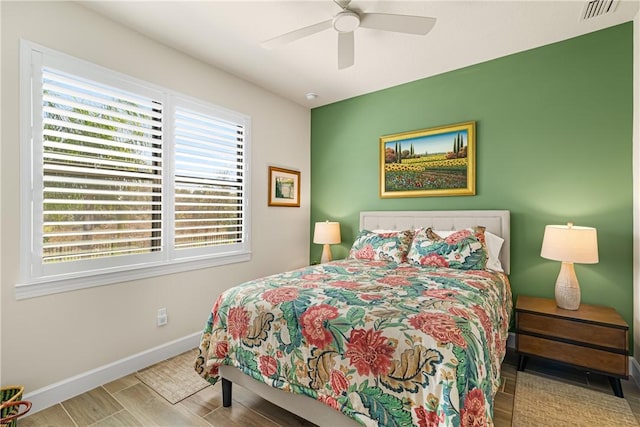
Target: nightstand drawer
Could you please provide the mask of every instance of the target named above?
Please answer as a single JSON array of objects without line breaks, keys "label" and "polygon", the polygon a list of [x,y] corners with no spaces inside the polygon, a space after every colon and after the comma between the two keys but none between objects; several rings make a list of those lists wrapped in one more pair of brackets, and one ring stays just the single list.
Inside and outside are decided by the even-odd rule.
[{"label": "nightstand drawer", "polygon": [[613,375],[624,377],[628,376],[627,358],[626,354],[614,353],[597,349],[570,344],[522,334],[518,334],[517,341],[517,351],[523,353],[543,357],[554,360]]},{"label": "nightstand drawer", "polygon": [[627,347],[627,329],[622,329],[555,317],[546,316],[523,312],[518,313],[518,330],[574,341],[582,342],[597,346],[620,350],[624,351]]}]

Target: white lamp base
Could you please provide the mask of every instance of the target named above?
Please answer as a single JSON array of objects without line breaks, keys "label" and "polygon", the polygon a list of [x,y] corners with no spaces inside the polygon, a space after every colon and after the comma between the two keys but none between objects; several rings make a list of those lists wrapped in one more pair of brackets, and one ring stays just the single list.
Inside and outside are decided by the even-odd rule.
[{"label": "white lamp base", "polygon": [[329,244],[324,244],[323,247],[323,251],[321,257],[321,263],[324,263],[329,262],[332,260],[332,256]]},{"label": "white lamp base", "polygon": [[555,299],[558,307],[569,310],[576,310],[579,308],[581,295],[578,281],[575,273],[574,264],[569,262],[562,262],[561,269],[556,282],[555,289]]}]

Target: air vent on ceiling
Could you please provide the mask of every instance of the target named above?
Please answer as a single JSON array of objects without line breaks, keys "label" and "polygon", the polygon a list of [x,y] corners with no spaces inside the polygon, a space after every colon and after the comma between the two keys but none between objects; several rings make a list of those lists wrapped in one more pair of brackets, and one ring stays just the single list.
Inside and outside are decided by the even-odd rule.
[{"label": "air vent on ceiling", "polygon": [[620,0],[590,0],[586,2],[579,20],[588,20],[600,16],[614,12],[619,1]]}]

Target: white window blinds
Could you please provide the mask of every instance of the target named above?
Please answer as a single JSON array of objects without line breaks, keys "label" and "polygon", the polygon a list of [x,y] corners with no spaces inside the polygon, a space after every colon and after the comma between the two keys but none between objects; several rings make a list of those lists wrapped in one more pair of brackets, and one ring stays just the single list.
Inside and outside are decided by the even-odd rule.
[{"label": "white window blinds", "polygon": [[16,294],[18,298],[33,296],[243,261],[250,260],[249,182],[249,117],[95,65],[26,41],[21,41],[21,225],[21,275]]},{"label": "white window blinds", "polygon": [[180,249],[243,243],[245,230],[244,219],[245,173],[244,126],[184,108],[178,107],[175,114],[175,205],[175,249]]},{"label": "white window blinds", "polygon": [[162,106],[159,102],[63,73],[54,69],[44,68],[42,75],[43,148],[42,153],[43,171],[42,250],[44,263],[69,261],[146,252],[161,250],[162,243]]}]

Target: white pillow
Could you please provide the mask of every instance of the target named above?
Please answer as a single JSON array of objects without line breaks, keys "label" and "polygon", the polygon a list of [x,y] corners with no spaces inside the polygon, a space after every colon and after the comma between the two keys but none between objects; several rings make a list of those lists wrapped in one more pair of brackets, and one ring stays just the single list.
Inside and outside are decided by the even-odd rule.
[{"label": "white pillow", "polygon": [[501,264],[499,257],[502,246],[504,242],[504,239],[492,233],[485,231],[485,240],[487,245],[488,255],[487,268],[495,271],[502,272],[504,271]]}]

